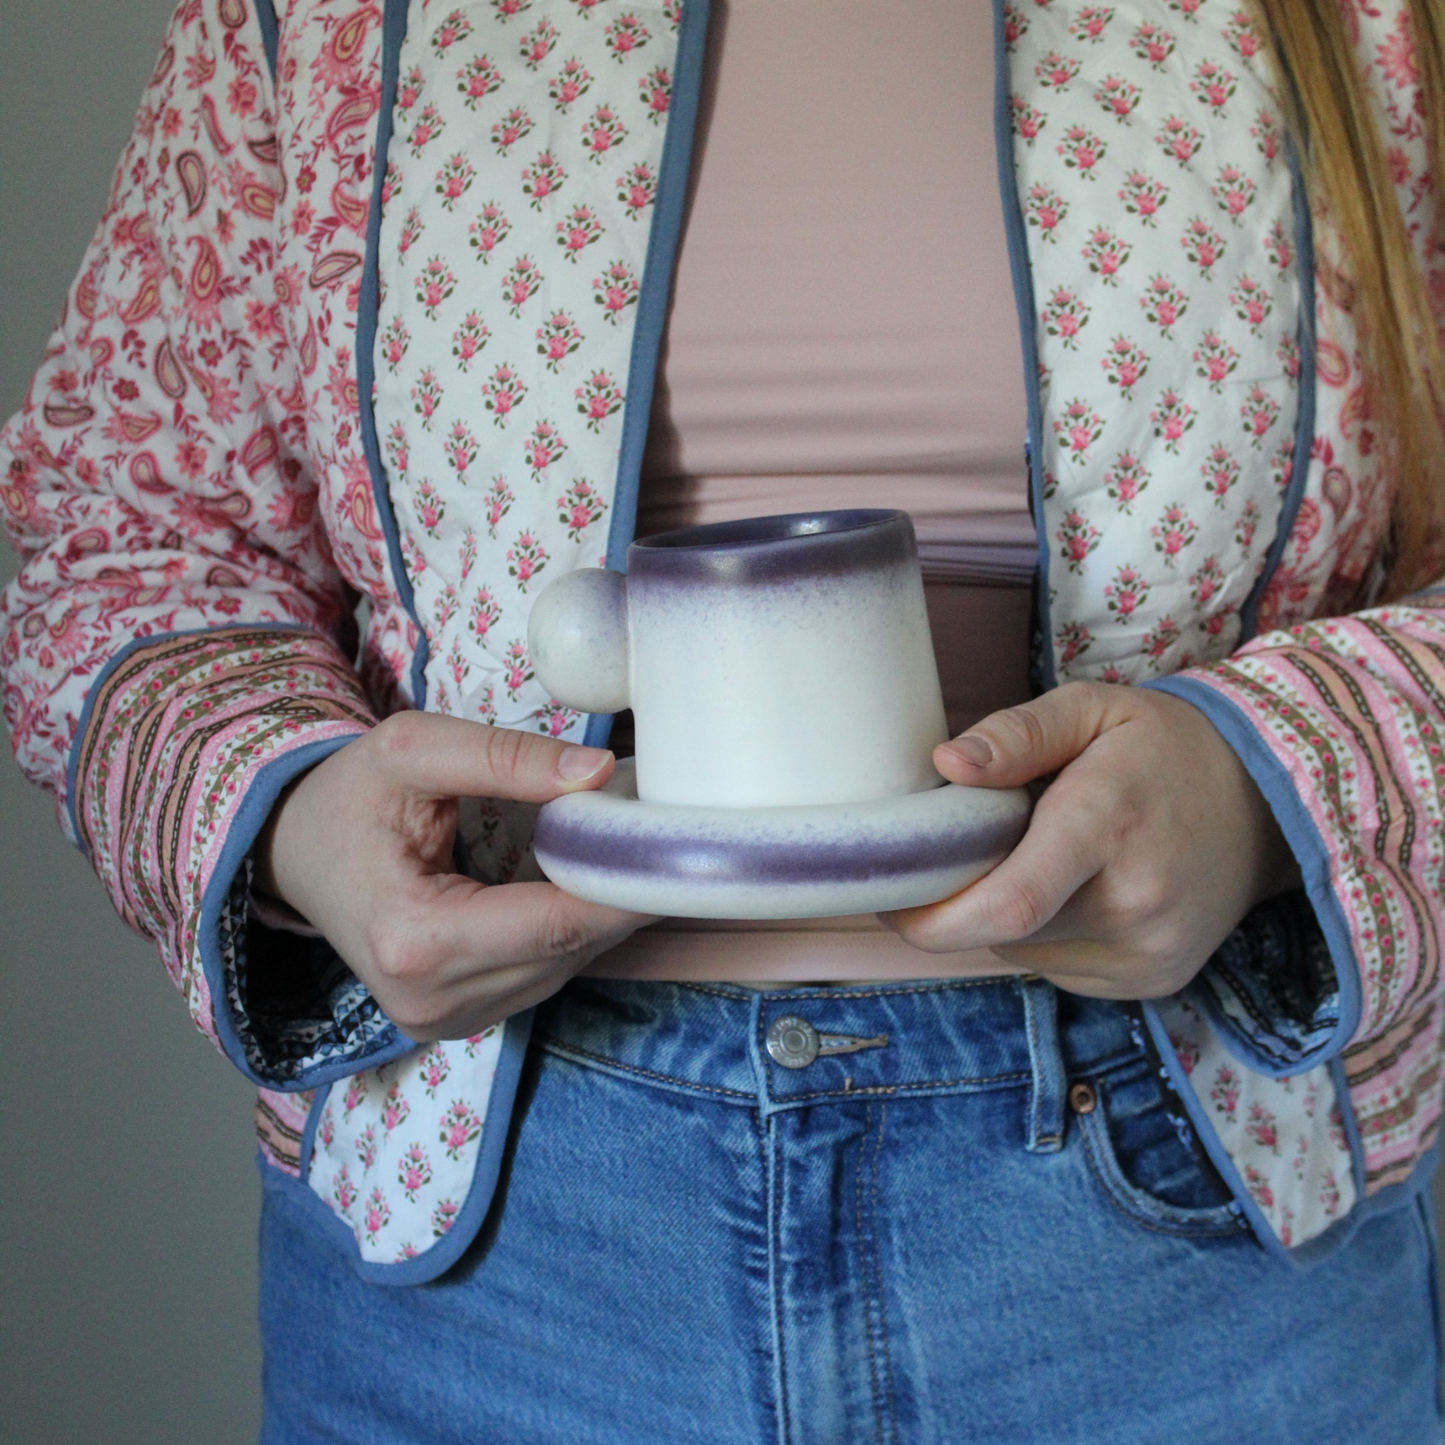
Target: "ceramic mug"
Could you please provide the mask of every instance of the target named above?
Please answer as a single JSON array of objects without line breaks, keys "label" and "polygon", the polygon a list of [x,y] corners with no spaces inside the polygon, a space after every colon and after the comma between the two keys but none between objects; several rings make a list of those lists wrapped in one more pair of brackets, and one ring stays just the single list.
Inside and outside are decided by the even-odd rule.
[{"label": "ceramic mug", "polygon": [[582,568],[556,580],[537,597],[528,628],[535,675],[558,701],[583,711],[609,713],[631,706],[634,714],[638,798],[644,802],[744,808],[862,802],[920,792],[943,783],[931,763],[932,749],[948,737],[912,524],[901,510],[849,510],[763,517],[685,529],[638,540],[627,550],[627,573]]}]

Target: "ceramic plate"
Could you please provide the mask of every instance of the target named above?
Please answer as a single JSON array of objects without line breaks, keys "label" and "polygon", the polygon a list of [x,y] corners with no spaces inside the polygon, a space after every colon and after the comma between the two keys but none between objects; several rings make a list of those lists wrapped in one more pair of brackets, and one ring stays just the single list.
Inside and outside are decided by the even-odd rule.
[{"label": "ceramic plate", "polygon": [[839,916],[916,906],[946,898],[991,870],[1016,846],[1026,828],[1032,804],[1026,790],[991,790],[945,785],[927,791],[870,802],[752,809],[651,804],[637,800],[633,762],[624,760],[605,789],[566,795],[541,808],[534,839],[536,857],[547,877],[575,896],[633,911],[693,918],[770,919]]}]

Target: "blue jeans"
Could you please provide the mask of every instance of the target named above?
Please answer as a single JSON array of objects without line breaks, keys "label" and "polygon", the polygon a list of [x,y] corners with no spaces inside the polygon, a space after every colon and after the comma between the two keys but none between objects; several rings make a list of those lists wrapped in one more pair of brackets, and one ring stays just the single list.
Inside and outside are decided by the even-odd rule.
[{"label": "blue jeans", "polygon": [[1442,1440],[1431,1230],[1419,1201],[1365,1223],[1345,1247],[1310,1269],[1265,1256],[1179,1127],[1127,1008],[1056,993],[1044,983],[995,980],[777,992],[577,980],[540,1011],[496,1202],[474,1247],[441,1281],[410,1289],[363,1284],[297,1206],[298,1183],[268,1168],[261,1241],[266,1442],[544,1445],[967,1445],[1145,1445],[1425,1445]]}]

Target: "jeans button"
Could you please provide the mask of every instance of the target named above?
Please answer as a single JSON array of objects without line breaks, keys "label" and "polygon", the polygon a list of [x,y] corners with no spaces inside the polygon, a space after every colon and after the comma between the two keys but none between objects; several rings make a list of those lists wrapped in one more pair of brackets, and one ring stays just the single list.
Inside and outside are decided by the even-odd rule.
[{"label": "jeans button", "polygon": [[819,1051],[819,1036],[817,1031],[807,1020],[794,1016],[786,1016],[776,1020],[769,1029],[766,1038],[766,1047],[769,1055],[777,1064],[790,1069],[800,1069],[808,1066],[817,1058]]}]

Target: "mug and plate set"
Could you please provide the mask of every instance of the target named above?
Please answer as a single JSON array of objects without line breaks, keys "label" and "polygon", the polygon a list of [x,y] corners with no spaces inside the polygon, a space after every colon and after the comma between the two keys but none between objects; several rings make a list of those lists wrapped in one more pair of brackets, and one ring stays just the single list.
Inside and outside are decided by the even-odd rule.
[{"label": "mug and plate set", "polygon": [[630,910],[684,918],[795,919],[877,912],[930,903],[954,894],[996,866],[1021,839],[1032,807],[1027,791],[968,788],[944,782],[930,760],[947,731],[912,523],[902,511],[851,510],[763,517],[685,529],[633,542],[625,573],[589,568],[561,576],[537,597],[528,637],[537,677],[561,703],[590,713],[634,712],[636,757],[622,761],[601,790],[564,795],[541,808],[533,844],[546,876],[574,896]]}]

